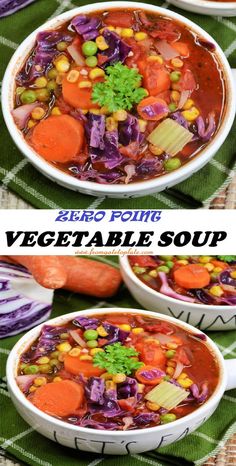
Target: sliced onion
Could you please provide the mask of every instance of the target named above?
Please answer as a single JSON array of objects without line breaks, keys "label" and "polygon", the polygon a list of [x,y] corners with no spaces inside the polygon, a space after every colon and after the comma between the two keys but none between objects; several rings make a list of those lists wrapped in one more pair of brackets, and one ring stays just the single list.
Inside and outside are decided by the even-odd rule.
[{"label": "sliced onion", "polygon": [[189,97],[191,93],[189,90],[184,90],[181,92],[180,99],[178,105],[178,109],[181,109],[184,105]]},{"label": "sliced onion", "polygon": [[186,366],[182,365],[184,364],[178,361],[176,365],[174,375],[173,373],[173,378],[176,379],[177,379],[182,372],[184,367]]},{"label": "sliced onion", "polygon": [[160,40],[155,42],[155,46],[158,51],[162,56],[164,59],[165,60],[170,60],[179,56],[179,52],[169,44],[168,43],[166,40]]},{"label": "sliced onion", "polygon": [[127,430],[133,423],[133,418],[131,417],[127,417],[129,416],[123,418],[124,425],[123,430]]},{"label": "sliced onion", "polygon": [[86,345],[85,341],[83,340],[77,332],[78,331],[72,330],[70,331],[69,332],[69,333],[75,341],[78,344],[82,347],[85,347]]},{"label": "sliced onion", "polygon": [[182,295],[177,293],[170,287],[168,283],[166,274],[163,272],[159,272],[159,276],[161,280],[162,284],[161,288],[160,289],[160,293],[176,299],[188,302],[195,302],[195,299],[187,296]]},{"label": "sliced onion", "polygon": [[124,168],[125,171],[127,175],[125,178],[125,182],[126,184],[130,182],[131,178],[134,176],[136,171],[135,170],[135,166],[133,165],[126,165]]},{"label": "sliced onion", "polygon": [[27,392],[29,388],[32,384],[35,378],[39,376],[37,373],[37,375],[33,374],[35,375],[21,375],[16,377],[16,381],[20,389],[25,393]]},{"label": "sliced onion", "polygon": [[84,66],[85,62],[84,58],[83,57],[76,46],[73,43],[67,47],[67,49],[68,53],[69,53],[77,65],[82,66]]},{"label": "sliced onion", "polygon": [[19,129],[23,129],[31,113],[35,107],[39,106],[40,105],[36,102],[31,104],[26,104],[18,107],[13,110],[12,113],[14,120]]},{"label": "sliced onion", "polygon": [[171,336],[164,334],[160,333],[156,333],[158,334],[155,334],[155,336],[160,342],[160,343],[165,345],[165,344],[173,342],[172,341],[172,340]]}]

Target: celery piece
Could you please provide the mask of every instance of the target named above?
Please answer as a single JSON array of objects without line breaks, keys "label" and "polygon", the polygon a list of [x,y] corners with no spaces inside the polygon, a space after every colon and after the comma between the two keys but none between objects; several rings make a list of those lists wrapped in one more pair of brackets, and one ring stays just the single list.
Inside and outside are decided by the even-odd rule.
[{"label": "celery piece", "polygon": [[158,147],[168,154],[172,156],[172,157],[182,150],[184,146],[192,140],[193,134],[188,130],[175,121],[169,118],[167,118],[158,125],[150,134],[147,138],[150,143]]},{"label": "celery piece", "polygon": [[177,386],[167,381],[163,381],[158,385],[153,388],[145,397],[149,401],[155,403],[168,410],[175,408],[178,404],[187,398],[190,393],[184,389]]}]

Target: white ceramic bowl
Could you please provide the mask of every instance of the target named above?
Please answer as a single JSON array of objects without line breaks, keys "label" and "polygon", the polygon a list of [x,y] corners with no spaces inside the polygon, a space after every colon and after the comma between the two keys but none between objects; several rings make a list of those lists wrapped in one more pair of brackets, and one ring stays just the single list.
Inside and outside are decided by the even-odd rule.
[{"label": "white ceramic bowl", "polygon": [[169,0],[169,4],[170,3],[180,8],[188,11],[195,12],[201,14],[208,15],[223,16],[227,17],[232,16],[236,16],[236,2],[221,2],[206,0]]},{"label": "white ceramic bowl", "polygon": [[[79,450],[102,454],[124,455],[129,453],[133,454],[151,450],[170,444],[184,437],[195,430],[213,414],[225,390],[236,387],[236,360],[225,361],[214,342],[207,337],[206,343],[215,356],[218,362],[220,373],[219,381],[214,393],[207,402],[192,413],[172,423],[155,427],[138,430],[122,431],[102,431],[70,425],[46,414],[36,408],[33,404],[28,401],[19,388],[15,379],[20,356],[35,340],[39,336],[42,326],[40,325],[24,335],[12,349],[7,362],[7,378],[8,388],[13,402],[17,410],[24,419],[28,423],[41,434],[58,443]],[[141,310],[114,308],[110,309],[106,308],[97,310],[87,310],[73,313],[58,317],[47,322],[50,325],[62,325],[79,315],[91,316],[99,313],[108,314],[120,312],[129,314],[136,313],[162,319],[176,325],[180,325],[175,319],[158,314]],[[181,327],[185,330],[196,334],[196,330],[188,324],[181,323]]]},{"label": "white ceramic bowl", "polygon": [[219,306],[185,302],[174,298],[169,297],[159,292],[154,290],[142,282],[134,273],[129,263],[128,256],[120,257],[120,270],[125,283],[133,297],[146,309],[162,313],[188,323],[203,331],[230,330],[236,330],[236,305],[232,306],[222,305],[224,306]]},{"label": "white ceramic bowl", "polygon": [[[18,48],[11,59],[4,76],[2,87],[2,104],[5,121],[12,138],[20,150],[39,171],[52,180],[63,186],[76,191],[96,196],[102,196],[120,198],[128,198],[146,195],[166,189],[184,180],[196,172],[206,164],[215,154],[221,146],[226,138],[232,125],[235,113],[235,94],[233,78],[228,62],[222,50],[212,37],[201,28],[182,16],[172,11],[168,11],[153,5],[134,2],[117,1],[113,2],[99,3],[80,7],[67,12],[50,20],[27,37]],[[177,170],[161,177],[141,182],[137,182],[125,185],[101,184],[88,181],[81,181],[63,172],[47,162],[34,151],[26,142],[21,132],[15,124],[11,113],[14,103],[14,79],[17,73],[24,63],[35,42],[36,36],[39,31],[57,28],[66,21],[68,21],[76,15],[82,13],[89,13],[102,10],[116,8],[130,8],[142,9],[153,12],[183,23],[188,28],[207,41],[215,44],[217,57],[221,67],[224,71],[226,91],[226,102],[220,127],[215,136],[203,150],[184,166]]]}]

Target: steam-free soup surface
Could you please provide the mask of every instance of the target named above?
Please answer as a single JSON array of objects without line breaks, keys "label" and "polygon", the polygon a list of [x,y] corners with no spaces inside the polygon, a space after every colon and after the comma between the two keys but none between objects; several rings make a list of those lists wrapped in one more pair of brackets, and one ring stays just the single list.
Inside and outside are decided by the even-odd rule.
[{"label": "steam-free soup surface", "polygon": [[207,347],[205,334],[190,334],[180,327],[158,319],[137,314],[121,313],[111,313],[84,317],[79,314],[74,320],[62,326],[44,326],[39,337],[22,356],[19,364],[17,382],[27,399],[39,409],[70,424],[102,430],[123,430],[142,429],[172,422],[194,411],[210,397],[218,382],[219,372],[216,360]]},{"label": "steam-free soup surface", "polygon": [[81,180],[88,180],[100,183],[128,183],[161,176],[179,168],[205,147],[217,131],[220,123],[224,106],[224,82],[222,72],[215,53],[214,45],[206,41],[180,23],[159,15],[141,10],[113,10],[78,15],[58,29],[40,32],[30,55],[16,78],[15,108],[13,115],[18,126],[23,132],[28,143],[49,163]]}]

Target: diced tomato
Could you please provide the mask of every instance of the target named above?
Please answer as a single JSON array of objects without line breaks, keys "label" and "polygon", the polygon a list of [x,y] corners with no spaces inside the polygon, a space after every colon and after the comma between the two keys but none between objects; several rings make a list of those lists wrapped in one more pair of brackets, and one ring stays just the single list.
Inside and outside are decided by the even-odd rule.
[{"label": "diced tomato", "polygon": [[186,58],[188,57],[190,53],[189,50],[188,44],[187,44],[183,42],[178,41],[176,42],[171,43],[171,44],[172,47],[179,52],[180,56]]},{"label": "diced tomato", "polygon": [[106,16],[104,19],[105,24],[117,27],[129,28],[132,27],[132,26],[134,22],[134,18],[133,13],[129,12],[114,11],[110,11]]},{"label": "diced tomato", "polygon": [[98,61],[98,65],[100,66],[104,64],[108,60],[108,56],[100,54],[99,52],[97,56]]},{"label": "diced tomato", "polygon": [[191,70],[187,69],[186,69],[182,75],[178,83],[178,88],[179,86],[180,91],[186,90],[193,91],[196,89],[196,82],[193,74]]},{"label": "diced tomato", "polygon": [[174,23],[168,20],[159,20],[157,24],[157,27],[150,32],[149,33],[153,38],[157,38],[161,40],[165,40],[169,42],[178,40],[181,34]]},{"label": "diced tomato", "polygon": [[151,96],[155,96],[167,90],[169,90],[171,81],[170,82],[170,77],[169,73],[162,64],[160,64],[157,62],[149,62],[145,60],[141,61],[139,60],[137,64],[140,72],[143,77],[143,85],[148,91]]},{"label": "diced tomato", "polygon": [[156,261],[150,256],[144,256],[146,255],[141,256],[135,255],[137,256],[130,256],[129,260],[132,266],[135,265],[137,265],[141,267],[156,267],[157,265]]},{"label": "diced tomato", "polygon": [[135,405],[136,401],[134,397],[129,397],[131,398],[123,399],[118,400],[118,403],[121,409],[126,411],[133,412],[135,408]]},{"label": "diced tomato", "polygon": [[163,322],[159,322],[161,323],[149,324],[151,325],[146,324],[144,327],[144,330],[149,332],[156,333],[162,333],[166,335],[171,335],[169,334],[173,333],[173,330],[167,323]]},{"label": "diced tomato", "polygon": [[142,154],[139,154],[139,143],[136,141],[133,142],[129,144],[130,145],[120,147],[120,152],[121,154],[134,160],[138,160],[141,156],[142,158]]},{"label": "diced tomato", "polygon": [[134,38],[128,38],[124,40],[131,48],[131,50],[133,55],[132,56],[127,58],[125,62],[126,65],[130,67],[132,67],[132,65],[137,64],[137,61],[145,59],[145,52],[138,42],[136,42]]},{"label": "diced tomato", "polygon": [[188,357],[184,348],[180,347],[178,348],[177,348],[176,352],[173,358],[173,360],[177,362],[177,361],[181,363],[185,366],[186,366],[190,365],[190,361]]},{"label": "diced tomato", "polygon": [[106,318],[107,322],[117,325],[124,324],[130,324],[130,318],[129,316],[121,315],[112,315],[112,313],[107,319]]},{"label": "diced tomato", "polygon": [[158,342],[152,341],[147,341],[140,351],[140,357],[143,362],[148,365],[155,366],[159,369],[160,369],[164,370],[166,363],[166,358],[163,351]]}]

